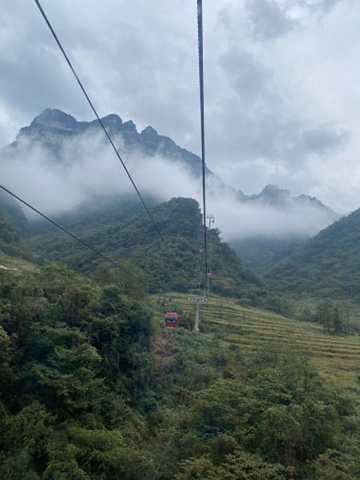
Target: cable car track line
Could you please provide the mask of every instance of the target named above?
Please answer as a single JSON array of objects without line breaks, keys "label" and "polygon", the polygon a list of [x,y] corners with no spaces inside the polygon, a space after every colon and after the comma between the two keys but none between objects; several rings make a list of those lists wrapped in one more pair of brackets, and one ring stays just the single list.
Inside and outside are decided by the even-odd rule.
[{"label": "cable car track line", "polygon": [[[206,174],[205,151],[205,128],[204,105],[204,79],[203,56],[203,31],[202,8],[202,0],[197,0],[197,16],[198,38],[198,49],[199,71],[200,102],[201,139],[202,167],[203,212],[204,240],[204,252],[205,274],[205,278],[208,271],[207,248],[206,210],[206,183],[205,178]],[[205,286],[207,283],[207,277],[205,280]]]},{"label": "cable car track line", "polygon": [[2,185],[0,183],[0,188],[9,194],[17,200],[42,217],[74,239],[93,252],[117,268],[133,278],[138,282],[142,284],[147,286],[147,283],[141,280],[134,275],[106,256],[94,248],[86,242],[82,240],[66,229],[41,212],[21,198],[12,192]]},{"label": "cable car track line", "polygon": [[66,61],[75,78],[81,89],[85,97],[103,130],[107,138],[125,171],[140,200],[161,240],[167,248],[166,242],[157,225],[139,190],[136,185],[132,177],[114,143],[111,137],[106,129],[93,104],[90,98],[80,80],[70,60],[65,51],[52,26],[39,1],[40,0],[35,0],[35,2],[38,7],[54,38]]}]

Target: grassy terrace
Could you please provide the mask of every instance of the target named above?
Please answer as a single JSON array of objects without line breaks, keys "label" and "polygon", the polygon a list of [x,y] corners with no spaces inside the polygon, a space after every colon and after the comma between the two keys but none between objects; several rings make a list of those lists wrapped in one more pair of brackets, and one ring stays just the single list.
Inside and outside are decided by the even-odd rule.
[{"label": "grassy terrace", "polygon": [[[360,396],[360,335],[347,335],[335,336],[324,332],[322,326],[312,323],[302,322],[277,315],[267,311],[239,306],[234,301],[212,296],[208,304],[201,304],[200,311],[200,328],[209,333],[213,332],[220,339],[227,343],[237,345],[244,351],[251,353],[266,348],[285,350],[293,349],[294,353],[298,352],[307,355],[323,377],[341,387]],[[193,322],[195,315],[195,302],[189,302],[186,295],[172,294],[172,304]],[[161,322],[163,317],[160,309],[158,309]]]},{"label": "grassy terrace", "polygon": [[0,251],[0,265],[9,269],[24,271],[33,271],[36,267],[34,264],[25,260],[18,259],[10,256]]}]

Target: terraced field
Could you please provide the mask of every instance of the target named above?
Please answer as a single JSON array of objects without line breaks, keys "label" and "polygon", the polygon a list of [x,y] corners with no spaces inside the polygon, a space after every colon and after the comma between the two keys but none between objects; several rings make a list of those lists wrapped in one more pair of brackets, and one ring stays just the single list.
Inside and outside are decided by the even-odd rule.
[{"label": "terraced field", "polygon": [[0,269],[9,270],[32,271],[37,267],[32,263],[25,260],[17,259],[8,255],[3,252],[0,251]]},{"label": "terraced field", "polygon": [[[340,386],[350,390],[360,398],[360,335],[346,335],[336,336],[324,333],[323,328],[317,324],[301,322],[273,314],[269,312],[251,308],[245,308],[232,301],[214,297],[206,304],[201,304],[200,311],[200,325],[207,331],[213,331],[228,343],[237,345],[248,353],[255,352],[268,347],[284,350],[292,350],[307,355],[317,368],[320,374]],[[191,319],[195,317],[195,303],[189,302],[185,295],[172,295],[173,304],[180,305],[184,313]]]}]

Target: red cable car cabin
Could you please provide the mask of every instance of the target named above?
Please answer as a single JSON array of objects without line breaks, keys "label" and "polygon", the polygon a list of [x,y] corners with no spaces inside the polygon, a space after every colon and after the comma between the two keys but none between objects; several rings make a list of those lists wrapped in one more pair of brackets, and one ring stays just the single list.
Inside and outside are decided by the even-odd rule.
[{"label": "red cable car cabin", "polygon": [[176,327],[178,326],[179,318],[178,314],[175,312],[167,312],[165,315],[165,325],[168,327]]}]

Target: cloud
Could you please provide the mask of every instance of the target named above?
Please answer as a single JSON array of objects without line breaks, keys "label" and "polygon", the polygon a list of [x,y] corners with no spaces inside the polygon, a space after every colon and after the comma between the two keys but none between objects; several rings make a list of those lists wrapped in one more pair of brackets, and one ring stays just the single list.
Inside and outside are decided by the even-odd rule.
[{"label": "cloud", "polygon": [[215,214],[215,219],[222,233],[222,237],[227,241],[257,237],[271,238],[308,237],[315,235],[322,229],[328,226],[334,221],[333,217],[322,210],[311,205],[299,207],[295,202],[288,208],[284,209],[280,209],[267,205],[241,204],[231,201],[226,197],[213,202],[209,202],[211,206],[211,213]]},{"label": "cloud", "polygon": [[[2,151],[1,162],[2,183],[10,190],[47,215],[59,215],[96,196],[123,195],[134,192],[133,187],[114,152],[104,139],[103,132],[94,131],[90,134],[81,135],[65,143],[61,160],[39,144],[34,144],[22,139],[17,149],[7,149]],[[133,153],[122,156],[142,195],[151,194],[161,202],[175,196],[192,196],[200,199],[200,182],[195,181],[184,168],[179,167],[160,157],[147,158]],[[114,140],[119,147],[124,141],[118,137]]]},{"label": "cloud", "polygon": [[[39,144],[22,141],[17,148],[3,151],[1,160],[2,182],[5,187],[47,215],[55,218],[82,203],[97,197],[112,195],[125,195],[135,192],[113,151],[104,139],[102,132],[94,131],[90,134],[83,134],[68,140],[65,144],[61,160]],[[324,210],[309,203],[302,208],[295,202],[283,208],[278,209],[268,205],[258,205],[240,202],[234,189],[227,188],[216,176],[208,177],[207,190],[209,211],[215,215],[217,225],[227,241],[255,236],[283,237],[296,235],[307,236],[315,234],[334,219]],[[133,152],[124,153],[123,158],[137,186],[143,196],[149,194],[162,202],[178,196],[196,198],[201,205],[202,198],[201,181],[195,178],[181,165],[161,156],[146,157]],[[123,144],[122,137],[116,137],[115,141],[118,146]],[[34,214],[24,208],[25,213],[33,218]]]},{"label": "cloud", "polygon": [[219,64],[223,71],[228,78],[229,82],[240,99],[249,106],[253,106],[255,103],[258,104],[263,100],[267,100],[269,93],[267,88],[271,74],[264,66],[257,62],[253,56],[248,52],[242,49],[231,46],[219,59]]},{"label": "cloud", "polygon": [[251,27],[251,32],[255,40],[259,40],[263,42],[274,41],[284,36],[293,30],[300,27],[304,28],[307,19],[312,16],[323,18],[332,11],[335,6],[339,3],[339,0],[246,0],[245,5],[247,16],[250,21]]},{"label": "cloud", "polygon": [[[275,183],[299,193],[327,195],[320,200],[330,199],[334,208],[357,208],[360,183],[351,173],[352,158],[358,156],[356,139],[359,135],[360,125],[358,114],[360,103],[356,79],[360,77],[360,67],[354,56],[359,39],[360,4],[352,0],[229,0],[225,2],[207,2],[204,6],[205,108],[207,162],[210,169],[220,174],[235,188],[251,193],[261,190],[267,183]],[[101,2],[75,0],[61,3],[44,0],[43,5],[57,33],[101,116],[114,112],[127,119],[133,119],[140,129],[150,124],[161,134],[171,137],[181,146],[200,154],[196,2],[157,0],[105,0]],[[13,141],[17,130],[28,123],[45,108],[59,108],[83,120],[93,120],[93,115],[34,3],[17,0],[3,0],[0,30],[0,141],[2,146]],[[323,175],[323,170],[340,161],[349,178],[341,175],[343,186],[333,177]],[[353,183],[352,196],[346,186]]]},{"label": "cloud", "polygon": [[21,107],[24,116],[31,119],[36,113],[50,105],[61,105],[64,110],[73,108],[81,110],[83,102],[79,93],[78,87],[73,83],[72,75],[50,33],[36,8],[36,3],[22,5],[18,2],[12,2],[6,1],[3,11],[4,15],[2,19],[3,38],[2,47],[0,51],[0,67],[3,74],[0,81],[2,96],[9,108],[14,109]]},{"label": "cloud", "polygon": [[248,16],[253,25],[253,34],[255,38],[264,41],[269,40],[273,40],[282,36],[294,28],[296,21],[289,16],[288,8],[286,8],[286,2],[281,2],[274,0],[247,0],[246,5]]}]

